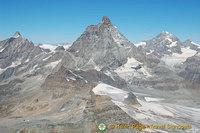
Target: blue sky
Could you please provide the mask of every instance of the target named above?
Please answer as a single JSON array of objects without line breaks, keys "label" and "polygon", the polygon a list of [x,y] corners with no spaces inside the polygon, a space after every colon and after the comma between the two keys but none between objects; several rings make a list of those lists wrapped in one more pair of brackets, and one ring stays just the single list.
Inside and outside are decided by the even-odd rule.
[{"label": "blue sky", "polygon": [[121,33],[129,39],[132,43],[137,43],[143,40],[147,40],[152,38],[161,32],[165,30],[177,36],[182,41],[189,39],[200,44],[200,0],[83,0],[12,0],[0,0],[0,40],[3,40],[13,35],[16,31],[20,31],[23,37],[27,38],[35,43],[52,43],[50,44],[66,42],[73,43],[84,31],[88,25],[98,24],[101,20],[103,16],[108,16],[116,27],[117,26]]}]

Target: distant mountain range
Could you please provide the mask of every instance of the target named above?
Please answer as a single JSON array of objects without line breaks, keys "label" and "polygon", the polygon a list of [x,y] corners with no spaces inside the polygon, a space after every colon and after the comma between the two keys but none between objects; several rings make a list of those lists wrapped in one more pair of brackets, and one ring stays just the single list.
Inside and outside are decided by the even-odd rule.
[{"label": "distant mountain range", "polygon": [[[123,103],[127,105],[140,105],[133,93],[129,91],[129,87],[133,85],[139,87],[149,87],[160,90],[167,90],[172,91],[180,89],[200,89],[200,45],[189,40],[182,42],[175,36],[165,31],[156,36],[151,40],[144,41],[135,45],[126,39],[111,22],[109,18],[105,16],[98,25],[92,25],[88,26],[81,36],[71,45],[67,44],[50,45],[44,44],[35,45],[30,41],[22,37],[20,33],[16,32],[13,36],[0,42],[0,116],[2,116],[5,123],[12,127],[12,131],[19,131],[25,124],[20,122],[25,118],[33,121],[28,128],[33,131],[40,132],[43,130],[41,125],[45,123],[47,131],[52,122],[63,123],[56,127],[60,132],[64,125],[72,132],[94,132],[98,131],[95,124],[103,121],[109,123],[116,121],[123,123],[130,120],[134,123],[140,123],[131,116],[115,103]],[[99,88],[105,87],[101,92],[92,90],[96,87]],[[122,94],[118,96],[115,91],[119,92]],[[8,122],[12,119],[12,123]]]}]

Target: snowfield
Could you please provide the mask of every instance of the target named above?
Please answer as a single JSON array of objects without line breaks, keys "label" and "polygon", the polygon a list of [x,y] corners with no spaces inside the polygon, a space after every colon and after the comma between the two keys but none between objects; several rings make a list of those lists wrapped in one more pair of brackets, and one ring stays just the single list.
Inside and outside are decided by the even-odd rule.
[{"label": "snowfield", "polygon": [[188,57],[194,56],[197,52],[198,51],[193,50],[188,47],[186,48],[181,48],[182,54],[174,53],[171,55],[166,55],[161,58],[161,59],[166,65],[170,67],[174,67],[176,65],[183,64],[181,63],[185,62]]},{"label": "snowfield", "polygon": [[116,72],[120,77],[129,82],[130,81],[131,81],[133,77],[142,78],[147,78],[152,76],[144,66],[142,66],[139,70],[135,70],[134,67],[136,67],[140,65],[142,65],[142,63],[138,61],[134,58],[133,57],[129,58],[128,56],[127,63],[120,67],[115,70],[114,72]]},{"label": "snowfield", "polygon": [[114,100],[119,101],[124,101],[124,98],[126,98],[128,92],[114,87],[103,83],[98,84],[94,89],[93,87],[93,93],[94,91],[95,95],[103,95],[108,96]]},{"label": "snowfield", "polygon": [[[99,83],[94,89],[93,87],[93,92],[97,95],[103,95],[108,96],[113,99],[112,100],[113,104],[114,103],[118,106],[130,116],[143,124],[155,124],[159,125],[166,124],[181,125],[185,125],[189,124],[192,125],[192,129],[186,130],[183,132],[199,132],[200,130],[199,126],[200,124],[200,109],[185,106],[179,105],[175,103],[168,103],[160,102],[165,99],[159,98],[154,98],[149,95],[146,97],[148,95],[140,93],[136,93],[132,92],[135,94],[140,105],[129,105],[123,102],[124,100],[127,96],[128,91],[125,91],[111,86],[103,83]],[[159,129],[145,129],[145,131],[152,132],[170,132],[173,130],[169,129],[166,128],[161,130]],[[142,99],[142,95],[144,96]],[[182,131],[184,130],[180,130],[178,131]]]}]

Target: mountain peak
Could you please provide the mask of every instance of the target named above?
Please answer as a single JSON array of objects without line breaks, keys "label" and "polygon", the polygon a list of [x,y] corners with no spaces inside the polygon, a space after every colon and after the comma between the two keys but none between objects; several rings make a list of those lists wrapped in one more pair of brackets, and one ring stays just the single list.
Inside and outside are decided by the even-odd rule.
[{"label": "mountain peak", "polygon": [[162,31],[162,33],[160,34],[170,35],[170,33],[166,31]]},{"label": "mountain peak", "polygon": [[101,21],[100,24],[101,25],[112,25],[111,21],[110,20],[107,16],[104,16]]},{"label": "mountain peak", "polygon": [[172,40],[177,41],[179,39],[177,37],[170,33],[166,31],[164,31],[157,36],[157,37],[161,38],[159,37],[166,39],[174,39]]},{"label": "mountain peak", "polygon": [[189,39],[188,38],[185,42],[184,40],[184,43],[189,43],[193,42]]},{"label": "mountain peak", "polygon": [[18,31],[16,32],[15,33],[13,36],[15,38],[21,37],[21,35]]}]

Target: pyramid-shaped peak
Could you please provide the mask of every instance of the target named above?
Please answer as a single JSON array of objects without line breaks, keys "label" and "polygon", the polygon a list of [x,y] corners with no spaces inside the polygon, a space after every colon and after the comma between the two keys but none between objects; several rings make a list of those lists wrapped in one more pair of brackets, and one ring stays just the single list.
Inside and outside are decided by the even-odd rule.
[{"label": "pyramid-shaped peak", "polygon": [[110,20],[107,16],[103,16],[102,21],[110,21]]},{"label": "pyramid-shaped peak", "polygon": [[100,25],[104,24],[102,25],[108,25],[112,24],[110,20],[107,16],[104,16],[100,23]]},{"label": "pyramid-shaped peak", "polygon": [[21,37],[21,35],[18,31],[12,36],[15,38]]},{"label": "pyramid-shaped peak", "polygon": [[163,32],[159,34],[155,37],[152,39],[158,39],[162,41],[163,40],[169,40],[171,42],[180,41],[176,36],[166,31],[163,31]]}]

